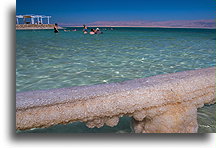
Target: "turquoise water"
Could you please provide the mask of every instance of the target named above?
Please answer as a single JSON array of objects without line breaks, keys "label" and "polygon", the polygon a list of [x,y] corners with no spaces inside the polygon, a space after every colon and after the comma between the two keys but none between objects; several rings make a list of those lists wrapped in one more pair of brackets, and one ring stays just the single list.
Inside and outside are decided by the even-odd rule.
[{"label": "turquoise water", "polygon": [[[88,85],[104,83],[119,82],[131,79],[142,78],[155,75],[202,68],[214,66],[216,62],[215,55],[216,51],[215,47],[216,43],[215,29],[177,29],[155,28],[114,28],[114,31],[107,28],[101,28],[105,34],[93,35],[84,35],[81,31],[80,27],[77,32],[64,32],[62,29],[59,34],[54,34],[52,30],[35,30],[16,31],[16,88],[18,92],[42,89],[58,88],[74,86]],[[215,123],[215,105],[203,107],[199,112],[199,132],[216,132]],[[78,124],[80,128],[79,132],[95,132],[95,130],[82,127],[81,123],[73,123],[65,126],[73,126],[69,129]],[[57,132],[62,131],[60,125],[45,129],[46,132],[53,130]],[[130,132],[129,127],[125,129],[118,127],[115,132]],[[130,118],[122,118],[122,123],[130,122]],[[102,132],[113,131],[109,127],[108,130],[102,128]],[[207,117],[212,122],[205,122]],[[37,129],[29,131],[40,131],[43,129]]]}]

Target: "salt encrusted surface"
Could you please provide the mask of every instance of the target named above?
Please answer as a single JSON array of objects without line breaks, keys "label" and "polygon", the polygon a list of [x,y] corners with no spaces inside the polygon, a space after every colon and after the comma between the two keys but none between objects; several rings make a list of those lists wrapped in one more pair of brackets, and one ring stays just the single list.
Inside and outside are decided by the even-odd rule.
[{"label": "salt encrusted surface", "polygon": [[58,89],[42,90],[33,91],[17,93],[16,98],[16,108],[19,109],[32,107],[50,105],[69,102],[72,102],[76,100],[90,99],[99,96],[103,95],[104,96],[124,91],[128,91],[138,89],[144,87],[148,87],[159,86],[160,88],[160,84],[175,82],[177,83],[183,79],[185,79],[193,77],[198,77],[207,76],[213,73],[215,73],[215,68],[213,67],[214,68],[210,68],[188,71],[180,72],[172,74],[159,75],[151,77],[145,78],[126,81],[125,82],[106,84],[102,84],[90,86],[82,86],[78,87],[62,88]]},{"label": "salt encrusted surface", "polygon": [[[194,109],[201,107],[206,103],[215,103],[215,67],[169,74],[155,76],[147,78],[131,80],[119,83],[105,84],[96,85],[56,89],[36,91],[17,93],[16,98],[16,107],[17,111],[16,116],[17,121],[16,123],[17,129],[27,129],[35,127],[47,127],[55,124],[79,121],[87,122],[87,126],[92,127],[100,127],[106,124],[109,126],[115,126],[118,122],[119,117],[126,114],[133,117],[137,122],[134,124],[135,132],[175,132],[179,130],[182,132],[197,132],[197,126],[196,117],[194,114]],[[163,121],[165,128],[168,124],[176,127],[176,129],[172,131],[169,130],[163,131],[167,128],[155,129],[150,125],[158,126],[157,123]],[[168,118],[175,119],[175,124],[167,123],[161,119]],[[176,112],[184,110],[184,113],[175,116],[170,114],[169,110]],[[191,126],[190,128],[184,128],[185,123]],[[191,121],[190,116],[194,115],[195,119]],[[174,110],[172,107],[176,106]]]}]

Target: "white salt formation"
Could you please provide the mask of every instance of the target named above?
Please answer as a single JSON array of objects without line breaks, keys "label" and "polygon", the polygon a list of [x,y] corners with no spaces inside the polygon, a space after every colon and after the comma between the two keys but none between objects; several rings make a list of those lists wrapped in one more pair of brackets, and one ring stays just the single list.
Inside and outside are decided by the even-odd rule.
[{"label": "white salt formation", "polygon": [[27,129],[43,127],[47,127],[58,124],[64,124],[77,121],[86,122],[86,125],[90,128],[96,127],[101,128],[104,124],[112,127],[117,125],[121,116],[125,115],[132,116],[134,120],[133,123],[134,131],[137,133],[196,133],[198,128],[197,119],[197,108],[201,107],[205,104],[211,104],[215,103],[215,67],[209,68],[175,73],[171,74],[159,75],[147,78],[131,80],[120,83],[106,84],[56,89],[17,93],[16,98],[16,129],[22,130]]}]

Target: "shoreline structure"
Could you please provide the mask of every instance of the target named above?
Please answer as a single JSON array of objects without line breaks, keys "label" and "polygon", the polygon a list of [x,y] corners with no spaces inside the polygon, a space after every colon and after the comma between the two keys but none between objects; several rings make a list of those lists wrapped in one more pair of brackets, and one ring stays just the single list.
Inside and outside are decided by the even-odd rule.
[{"label": "shoreline structure", "polygon": [[16,130],[22,130],[34,128],[47,127],[58,124],[65,124],[78,121],[85,122],[89,128],[97,127],[100,128],[105,124],[112,127],[117,125],[119,121],[119,117],[125,116],[129,116],[133,118],[133,128],[136,133],[196,133],[198,129],[197,116],[197,108],[201,108],[206,104],[215,104],[215,67],[213,67],[200,69],[160,75],[117,83],[93,85],[89,86],[82,86],[56,89],[21,92],[16,94]]},{"label": "shoreline structure", "polygon": [[[54,24],[16,24],[16,30],[26,30],[41,29],[53,29],[54,28]],[[58,27],[60,29],[64,29],[62,27]]]}]

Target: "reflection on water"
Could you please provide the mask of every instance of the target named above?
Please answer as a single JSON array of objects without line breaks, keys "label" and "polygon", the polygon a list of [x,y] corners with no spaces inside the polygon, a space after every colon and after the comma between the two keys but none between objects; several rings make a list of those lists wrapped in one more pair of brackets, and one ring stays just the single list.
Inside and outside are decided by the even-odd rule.
[{"label": "reflection on water", "polygon": [[[76,122],[65,125],[58,125],[47,128],[41,128],[23,131],[21,132],[24,133],[131,133],[131,118],[129,117],[122,117],[121,116],[120,121],[117,126],[114,127],[104,126],[100,128],[89,128],[84,124],[86,123]],[[19,133],[22,131],[18,131],[16,131]]]},{"label": "reflection on water", "polygon": [[212,105],[205,105],[203,108],[199,108],[198,111],[198,119],[199,127],[198,132],[201,133],[216,133],[216,104]]},{"label": "reflection on water", "polygon": [[118,28],[113,31],[107,31],[103,34],[99,35],[83,35],[81,31],[71,32],[61,32],[57,35],[52,32],[47,30],[41,31],[17,31],[16,38],[16,92],[43,89],[58,88],[74,86],[87,85],[118,82],[138,78],[142,78],[160,74],[171,73],[182,71],[215,66],[216,61],[215,54],[215,41],[211,39],[215,36],[215,30],[201,29],[173,29],[127,28]]}]

